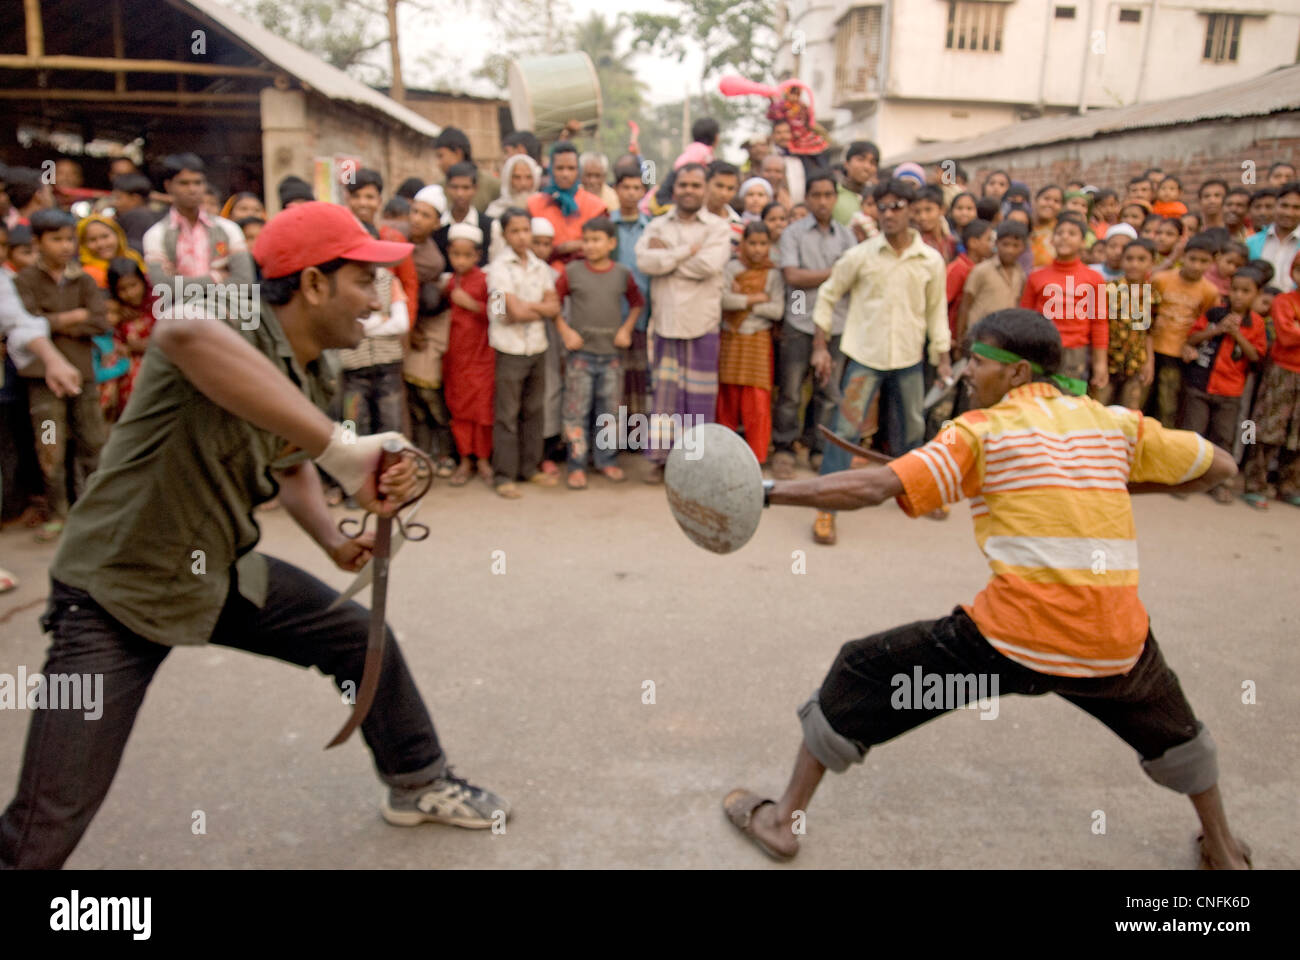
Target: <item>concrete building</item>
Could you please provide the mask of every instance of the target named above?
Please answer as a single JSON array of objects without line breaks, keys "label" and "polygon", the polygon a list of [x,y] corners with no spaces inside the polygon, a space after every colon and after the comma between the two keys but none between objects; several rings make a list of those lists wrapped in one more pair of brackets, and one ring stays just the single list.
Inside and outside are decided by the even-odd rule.
[{"label": "concrete building", "polygon": [[841,144],[860,137],[875,140],[887,156],[924,143],[969,137],[1025,119],[1140,103],[1225,86],[1297,61],[1300,50],[1300,4],[1292,0],[1131,0],[888,0],[872,4],[845,0],[781,0],[778,11],[779,50],[775,65],[778,78],[798,77],[813,88],[818,117]]},{"label": "concrete building", "polygon": [[1300,66],[1291,66],[1245,81],[1192,95],[1069,116],[1046,117],[1015,124],[967,139],[923,145],[885,156],[886,163],[908,160],[932,166],[954,161],[966,169],[971,189],[977,193],[986,175],[999,168],[1036,189],[1048,183],[1062,184],[1072,179],[1122,190],[1128,180],[1155,166],[1180,178],[1189,204],[1201,182],[1216,177],[1251,187],[1263,183],[1270,165],[1276,161],[1300,162]]}]

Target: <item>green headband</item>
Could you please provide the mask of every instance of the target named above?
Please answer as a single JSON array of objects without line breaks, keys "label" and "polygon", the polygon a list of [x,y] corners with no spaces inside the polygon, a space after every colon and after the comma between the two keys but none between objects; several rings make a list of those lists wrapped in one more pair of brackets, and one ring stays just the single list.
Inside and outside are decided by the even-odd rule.
[{"label": "green headband", "polygon": [[[1012,352],[984,342],[976,341],[971,348],[972,353],[1000,363],[1009,364],[1021,362],[1024,358]],[[1085,381],[1064,376],[1060,374],[1053,374],[1047,378],[1063,391],[1077,396],[1086,393],[1087,385]],[[1041,365],[1030,361],[1024,361],[1029,363],[1032,373],[1041,376],[1046,374]]]}]

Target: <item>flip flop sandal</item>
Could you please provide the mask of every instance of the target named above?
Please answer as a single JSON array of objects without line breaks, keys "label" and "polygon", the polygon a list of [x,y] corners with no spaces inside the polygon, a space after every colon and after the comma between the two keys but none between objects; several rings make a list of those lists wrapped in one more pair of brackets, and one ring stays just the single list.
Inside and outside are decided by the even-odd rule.
[{"label": "flip flop sandal", "polygon": [[568,473],[566,482],[569,489],[574,490],[581,490],[587,488],[587,478],[585,472],[581,470],[575,470]]},{"label": "flip flop sandal", "polygon": [[1296,507],[1300,507],[1300,494],[1285,498],[1280,498],[1286,503]]},{"label": "flip flop sandal", "polygon": [[1217,487],[1210,492],[1210,495],[1215,502],[1221,505],[1229,505],[1233,503],[1235,499],[1234,495],[1230,490],[1221,487]]},{"label": "flip flop sandal", "polygon": [[[1197,870],[1215,870],[1214,865],[1204,850],[1204,834],[1195,836],[1195,845],[1199,860]],[[1253,869],[1252,851],[1247,843],[1238,838],[1237,842],[1241,850],[1243,858],[1247,864],[1248,868]]]},{"label": "flip flop sandal", "polygon": [[457,465],[455,461],[449,457],[443,457],[438,461],[436,471],[436,476],[444,479],[452,476]]},{"label": "flip flop sandal", "polygon": [[616,466],[608,466],[610,467],[601,468],[600,473],[610,481],[616,483],[621,483],[626,481],[626,475],[622,469]]},{"label": "flip flop sandal", "polygon": [[1254,493],[1247,493],[1243,495],[1243,500],[1251,507],[1256,510],[1263,511],[1268,510],[1268,504],[1267,500],[1262,494]]},{"label": "flip flop sandal", "polygon": [[458,469],[451,474],[448,482],[450,486],[457,487],[461,487],[468,483],[472,475],[472,471],[462,471]]},{"label": "flip flop sandal", "polygon": [[792,860],[795,854],[786,854],[771,847],[753,831],[752,818],[755,811],[764,805],[776,803],[772,800],[763,798],[743,788],[739,788],[729,793],[723,800],[723,807],[728,820],[766,854],[772,859],[782,862]]},{"label": "flip flop sandal", "polygon": [[44,524],[41,530],[36,534],[35,539],[38,543],[52,543],[57,542],[63,530],[63,523],[60,521],[52,521]]},{"label": "flip flop sandal", "polygon": [[5,593],[14,590],[18,585],[18,581],[16,577],[7,570],[0,569],[0,593]]}]

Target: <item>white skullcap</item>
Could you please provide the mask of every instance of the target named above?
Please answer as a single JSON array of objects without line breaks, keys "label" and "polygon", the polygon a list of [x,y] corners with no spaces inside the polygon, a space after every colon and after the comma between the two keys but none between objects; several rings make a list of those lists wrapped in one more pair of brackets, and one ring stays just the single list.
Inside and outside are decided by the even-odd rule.
[{"label": "white skullcap", "polygon": [[539,217],[533,217],[531,221],[531,232],[533,236],[555,237],[555,229],[553,224],[545,218]]},{"label": "white skullcap", "polygon": [[445,216],[447,211],[447,201],[442,185],[433,184],[424,187],[415,194],[412,202],[421,202],[432,206],[437,209],[440,215]]},{"label": "white skullcap", "polygon": [[448,243],[460,239],[470,240],[477,246],[481,246],[483,241],[483,233],[479,227],[466,223],[455,223],[450,226],[448,233]]},{"label": "white skullcap", "polygon": [[1131,224],[1125,223],[1116,223],[1108,227],[1105,236],[1107,240],[1113,236],[1125,236],[1131,239],[1138,239],[1138,235],[1136,230]]},{"label": "white skullcap", "polygon": [[756,186],[760,186],[767,192],[769,196],[773,196],[774,192],[770,184],[765,178],[759,177],[751,177],[744,182],[740,188],[738,195],[740,199],[744,198],[748,191]]}]

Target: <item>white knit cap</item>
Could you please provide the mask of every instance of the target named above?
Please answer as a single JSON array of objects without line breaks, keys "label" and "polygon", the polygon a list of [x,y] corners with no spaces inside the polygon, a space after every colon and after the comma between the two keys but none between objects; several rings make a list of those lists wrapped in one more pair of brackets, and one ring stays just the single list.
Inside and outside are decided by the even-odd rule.
[{"label": "white knit cap", "polygon": [[445,216],[447,211],[447,201],[443,187],[438,184],[431,184],[418,191],[413,198],[413,202],[420,202],[433,206],[441,216]]},{"label": "white knit cap", "polygon": [[481,246],[483,241],[483,234],[480,228],[464,222],[452,224],[448,231],[448,243],[460,239],[470,240],[477,246]]},{"label": "white knit cap", "polygon": [[531,221],[531,232],[533,236],[555,237],[555,229],[553,224],[545,218],[539,217],[533,217]]},{"label": "white knit cap", "polygon": [[1108,226],[1105,236],[1107,240],[1113,236],[1124,236],[1135,240],[1139,238],[1136,230],[1131,224],[1125,223],[1118,223]]},{"label": "white knit cap", "polygon": [[774,192],[770,184],[765,178],[759,177],[751,177],[744,182],[740,188],[738,194],[739,199],[743,199],[749,190],[757,186],[763,188],[769,196],[773,196]]}]

